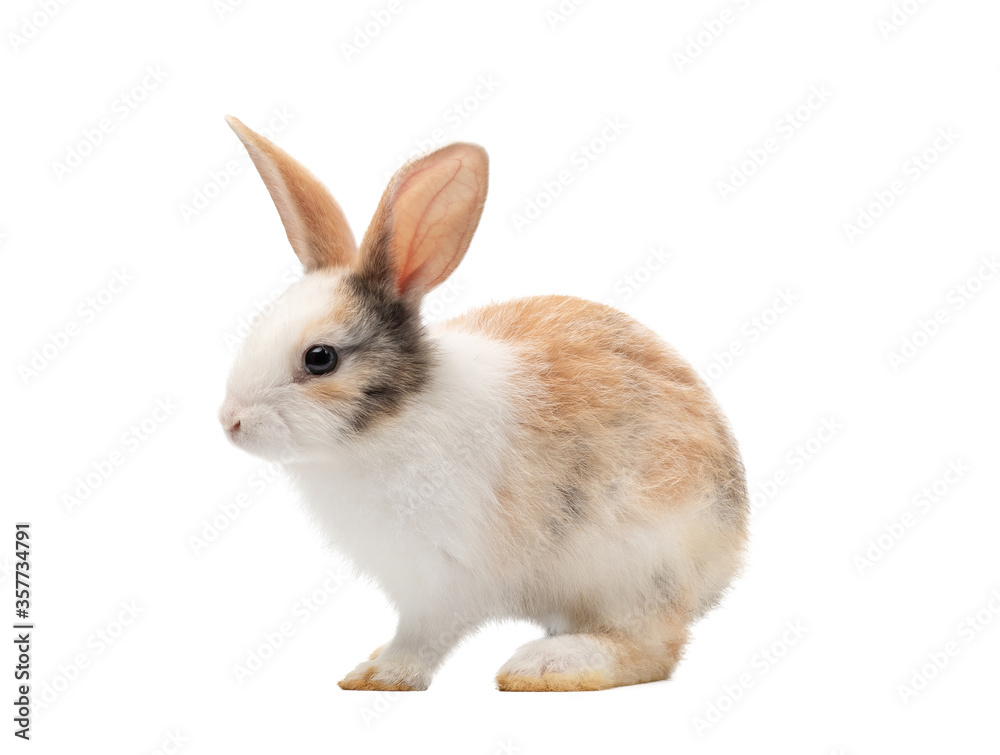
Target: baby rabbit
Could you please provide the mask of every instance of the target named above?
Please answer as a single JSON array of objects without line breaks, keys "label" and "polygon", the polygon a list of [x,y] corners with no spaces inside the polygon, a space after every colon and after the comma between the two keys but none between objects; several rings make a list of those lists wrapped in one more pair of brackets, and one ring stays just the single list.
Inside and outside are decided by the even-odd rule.
[{"label": "baby rabbit", "polygon": [[306,271],[246,339],[229,378],[220,420],[232,443],[254,455],[281,462],[322,530],[339,550],[384,590],[400,614],[396,635],[338,683],[346,690],[423,690],[454,645],[485,622],[510,618],[535,621],[547,635],[520,647],[496,674],[501,691],[595,690],[668,678],[681,656],[692,622],[714,606],[739,568],[745,545],[748,510],[744,470],[734,437],[711,394],[696,372],[650,330],[614,308],[566,296],[539,296],[481,307],[430,329],[421,321],[421,299],[452,273],[468,249],[483,209],[488,183],[488,155],[477,145],[457,142],[405,164],[391,179],[359,248],[340,207],[316,178],[282,150],[231,116],[227,121],[241,139],[275,203],[289,241]]}]

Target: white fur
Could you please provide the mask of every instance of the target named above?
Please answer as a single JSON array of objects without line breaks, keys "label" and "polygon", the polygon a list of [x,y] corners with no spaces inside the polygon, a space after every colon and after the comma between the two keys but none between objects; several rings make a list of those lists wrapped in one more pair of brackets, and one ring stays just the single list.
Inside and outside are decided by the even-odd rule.
[{"label": "white fur", "polygon": [[[282,462],[301,491],[306,509],[331,541],[382,587],[400,612],[398,632],[375,659],[361,664],[341,685],[350,688],[424,688],[447,653],[462,636],[489,619],[529,618],[555,635],[523,647],[505,667],[507,689],[538,689],[544,676],[579,676],[577,688],[636,683],[668,676],[687,638],[687,624],[714,602],[738,566],[744,533],[742,466],[727,428],[695,375],[647,331],[617,312],[567,297],[541,297],[493,307],[488,317],[545,331],[519,334],[463,321],[434,330],[429,349],[409,316],[421,296],[443,280],[461,260],[478,223],[488,186],[488,158],[481,146],[454,143],[409,163],[396,172],[358,252],[338,206],[297,162],[231,119],[277,204],[287,235],[310,274],[292,286],[247,339],[231,374],[220,419],[234,443],[253,454]],[[315,344],[335,345],[341,357],[335,372],[320,378],[307,372],[302,356]],[[660,453],[675,455],[661,468]]]},{"label": "white fur", "polygon": [[[656,523],[624,524],[620,512],[628,510],[628,485],[612,490],[595,513],[605,520],[566,537],[560,557],[547,559],[541,573],[533,541],[497,543],[503,528],[495,489],[505,471],[531,464],[532,449],[519,429],[518,403],[525,386],[517,378],[521,357],[514,347],[476,335],[444,330],[433,333],[437,361],[426,391],[390,423],[345,442],[346,426],[330,414],[317,421],[315,406],[296,401],[284,388],[292,361],[302,353],[288,345],[289,333],[321,315],[337,275],[309,275],[286,293],[275,311],[250,336],[230,378],[222,423],[241,417],[240,445],[256,454],[282,460],[301,490],[306,509],[335,546],[383,588],[400,612],[400,630],[376,662],[361,664],[355,673],[378,667],[382,682],[426,686],[435,667],[462,636],[487,620],[513,617],[534,619],[556,633],[570,628],[562,608],[567,596],[583,591],[600,596],[593,608],[612,626],[632,626],[650,609],[650,596],[635,591],[635,585],[649,583],[655,570],[666,566],[679,584],[699,589],[698,601],[710,602],[731,577],[730,558],[708,559],[717,573],[696,573],[691,543],[705,540],[719,524],[706,506],[665,512]],[[545,640],[515,656],[506,669],[561,663],[549,657],[539,660],[539,649],[557,651],[562,647]]]},{"label": "white fur", "polygon": [[592,635],[570,635],[546,637],[526,643],[502,666],[498,673],[537,678],[549,674],[599,674],[610,678],[614,673],[613,657],[607,646]]},{"label": "white fur", "polygon": [[[231,440],[245,450],[272,461],[310,458],[323,461],[329,457],[329,450],[341,444],[348,431],[347,419],[334,413],[319,415],[314,404],[297,398],[288,386],[292,371],[302,356],[301,345],[292,340],[305,323],[322,319],[329,308],[342,274],[335,271],[317,271],[307,275],[292,285],[276,300],[275,309],[263,317],[248,336],[236,358],[227,383],[227,395],[219,419],[227,429],[239,418],[243,430]],[[344,334],[333,331],[311,333],[310,343],[339,343]],[[348,362],[343,369],[349,373],[351,366]]]},{"label": "white fur", "polygon": [[398,605],[428,603],[429,593],[440,592],[444,601],[454,596],[452,589],[468,589],[459,583],[459,574],[482,572],[482,554],[489,552],[495,531],[493,485],[499,474],[501,461],[510,454],[513,418],[509,408],[510,381],[508,377],[514,356],[505,346],[467,335],[449,334],[436,340],[438,364],[427,391],[387,427],[380,428],[340,449],[336,457],[317,462],[291,463],[288,468],[303,490],[307,506],[331,537],[367,573],[379,581]]}]

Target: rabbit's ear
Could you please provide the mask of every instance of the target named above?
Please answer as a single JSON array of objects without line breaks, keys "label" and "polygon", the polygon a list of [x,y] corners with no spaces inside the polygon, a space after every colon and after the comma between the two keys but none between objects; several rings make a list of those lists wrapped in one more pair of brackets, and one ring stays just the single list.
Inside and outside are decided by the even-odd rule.
[{"label": "rabbit's ear", "polygon": [[301,164],[266,138],[254,132],[233,116],[227,116],[226,121],[241,140],[265,184],[278,211],[290,243],[307,272],[322,268],[349,265],[355,257],[357,248],[352,232],[340,207],[323,185]]},{"label": "rabbit's ear", "polygon": [[454,143],[404,165],[393,177],[383,195],[377,211],[363,239],[359,259],[362,275],[390,283],[400,295],[419,298],[445,280],[463,258],[479,222],[487,192],[488,178],[488,156],[481,146],[465,143]]}]

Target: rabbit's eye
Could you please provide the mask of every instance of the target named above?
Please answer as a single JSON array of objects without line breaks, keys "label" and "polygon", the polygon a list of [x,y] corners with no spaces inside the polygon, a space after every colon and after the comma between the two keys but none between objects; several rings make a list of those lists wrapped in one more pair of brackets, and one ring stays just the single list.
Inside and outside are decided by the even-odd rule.
[{"label": "rabbit's eye", "polygon": [[338,358],[336,350],[332,346],[316,345],[311,347],[305,352],[304,359],[304,365],[307,372],[313,375],[322,375],[332,372],[336,367],[338,363]]}]

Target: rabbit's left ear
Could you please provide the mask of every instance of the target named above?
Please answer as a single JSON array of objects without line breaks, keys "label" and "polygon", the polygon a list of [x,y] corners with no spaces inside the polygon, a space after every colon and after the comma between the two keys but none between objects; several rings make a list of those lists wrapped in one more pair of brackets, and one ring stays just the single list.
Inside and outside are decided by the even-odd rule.
[{"label": "rabbit's left ear", "polygon": [[251,130],[235,117],[227,116],[226,121],[243,143],[266,186],[278,211],[288,238],[296,254],[308,272],[327,267],[347,266],[354,260],[357,248],[352,232],[340,207],[327,190],[306,168],[269,140]]},{"label": "rabbit's left ear", "polygon": [[403,166],[393,177],[384,193],[375,215],[363,239],[358,261],[362,274],[391,285],[401,296],[418,299],[445,280],[457,266],[467,250],[478,224],[486,198],[488,181],[488,157],[482,146],[466,143],[453,143]]}]

